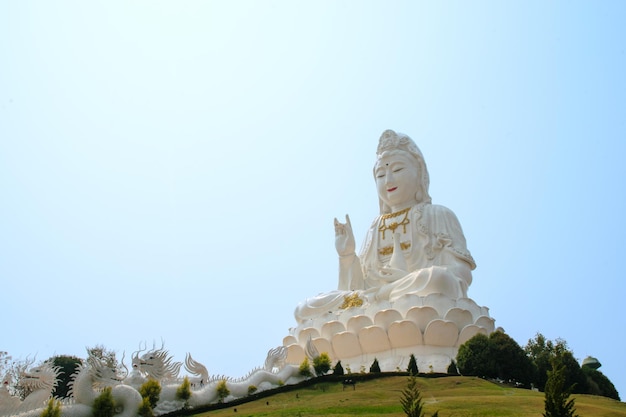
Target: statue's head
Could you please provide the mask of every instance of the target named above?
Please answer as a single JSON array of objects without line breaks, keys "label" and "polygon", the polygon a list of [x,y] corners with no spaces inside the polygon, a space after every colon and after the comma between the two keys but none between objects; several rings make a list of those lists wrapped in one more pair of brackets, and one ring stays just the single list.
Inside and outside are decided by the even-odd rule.
[{"label": "statue's head", "polygon": [[[378,186],[379,182],[377,170],[380,172],[390,161],[395,160],[412,172],[408,173],[405,171],[401,174],[404,179],[410,178],[411,184],[407,184],[413,195],[403,198],[411,198],[416,203],[431,203],[431,198],[428,192],[429,184],[429,178],[427,168],[422,153],[412,139],[406,135],[401,133],[397,133],[392,130],[386,130],[381,135],[377,151],[377,158],[374,168],[374,174]],[[385,198],[379,186],[379,198],[381,214],[390,213],[392,210]]]}]

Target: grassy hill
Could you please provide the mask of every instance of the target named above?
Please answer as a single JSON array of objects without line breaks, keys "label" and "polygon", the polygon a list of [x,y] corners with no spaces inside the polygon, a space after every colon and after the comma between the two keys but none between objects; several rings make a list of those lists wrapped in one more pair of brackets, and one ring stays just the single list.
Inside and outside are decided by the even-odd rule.
[{"label": "grassy hill", "polygon": [[[357,383],[354,390],[350,386],[344,388],[340,382],[319,382],[309,386],[216,410],[192,414],[197,417],[239,416],[302,417],[323,416],[327,417],[340,416],[404,416],[399,401],[402,390],[406,387],[407,377],[393,376],[374,379]],[[449,376],[438,378],[417,378],[428,417],[438,410],[440,417],[483,416],[541,416],[544,410],[544,397],[543,393],[496,384],[474,377]],[[577,412],[580,416],[609,417],[626,416],[626,403],[590,395],[575,395]]]}]

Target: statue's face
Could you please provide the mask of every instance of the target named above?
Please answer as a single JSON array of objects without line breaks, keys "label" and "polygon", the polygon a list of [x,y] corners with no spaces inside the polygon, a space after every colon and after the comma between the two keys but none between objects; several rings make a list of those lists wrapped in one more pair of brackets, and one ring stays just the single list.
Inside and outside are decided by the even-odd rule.
[{"label": "statue's face", "polygon": [[394,211],[414,205],[418,203],[416,196],[419,189],[419,173],[415,161],[409,156],[403,153],[393,153],[388,155],[383,154],[382,158],[378,159],[375,169],[375,176],[378,194],[381,200]]}]

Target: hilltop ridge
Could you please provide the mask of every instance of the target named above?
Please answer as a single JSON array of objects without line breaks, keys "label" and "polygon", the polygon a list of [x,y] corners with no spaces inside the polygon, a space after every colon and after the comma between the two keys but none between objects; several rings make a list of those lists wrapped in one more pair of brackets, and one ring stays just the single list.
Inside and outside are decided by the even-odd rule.
[{"label": "hilltop ridge", "polygon": [[[345,386],[336,378],[330,376],[308,380],[306,384],[290,387],[286,390],[245,402],[228,403],[202,411],[188,410],[180,415],[200,417],[239,416],[265,416],[269,417],[296,416],[324,416],[328,417],[353,415],[366,416],[377,416],[384,415],[394,417],[404,417],[399,401],[402,390],[406,387],[407,377],[394,374],[382,374],[377,378],[367,375],[355,374],[356,386]],[[465,416],[540,416],[544,409],[544,393],[492,382],[475,377],[452,376],[430,377],[421,376],[418,380],[427,417],[438,410],[440,417]],[[587,395],[575,395],[577,413],[582,416],[611,417],[626,416],[626,403],[599,396]]]}]

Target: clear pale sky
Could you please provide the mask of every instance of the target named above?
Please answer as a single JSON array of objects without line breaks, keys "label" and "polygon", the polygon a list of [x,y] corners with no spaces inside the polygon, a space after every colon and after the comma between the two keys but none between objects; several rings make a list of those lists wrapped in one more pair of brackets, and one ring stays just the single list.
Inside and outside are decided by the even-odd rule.
[{"label": "clear pale sky", "polygon": [[212,373],[238,377],[264,362],[268,350],[280,345],[294,323],[293,308],[305,297],[337,288],[337,264],[332,218],[350,214],[358,243],[379,210],[372,173],[378,136],[388,128],[409,134],[423,151],[430,173],[432,202],[452,208],[460,220],[477,266],[469,292],[522,347],[539,331],[549,339],[564,338],[579,360],[595,355],[624,400],[626,393],[624,366],[624,276],[626,105],[626,2],[525,2],[203,1],[6,1],[0,3],[0,273],[3,317],[0,347],[18,359],[66,354],[85,357],[85,347],[100,344],[128,357],[142,343],[164,345],[178,362],[189,352]]}]

